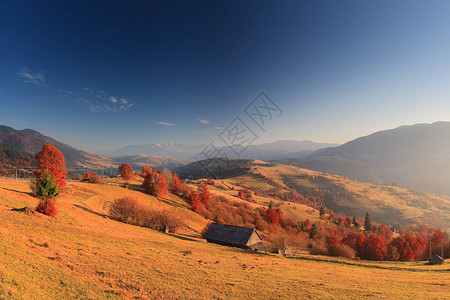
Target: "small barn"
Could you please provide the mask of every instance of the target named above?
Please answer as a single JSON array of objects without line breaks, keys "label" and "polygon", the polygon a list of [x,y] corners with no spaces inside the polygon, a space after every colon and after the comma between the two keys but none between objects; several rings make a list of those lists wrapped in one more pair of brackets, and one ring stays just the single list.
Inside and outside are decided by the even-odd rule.
[{"label": "small barn", "polygon": [[257,232],[255,228],[249,227],[245,227],[221,224],[217,223],[212,223],[204,235],[204,238],[209,242],[229,246],[241,248],[246,249],[250,249],[254,251],[263,252],[267,251],[268,247],[262,242],[262,238]]}]

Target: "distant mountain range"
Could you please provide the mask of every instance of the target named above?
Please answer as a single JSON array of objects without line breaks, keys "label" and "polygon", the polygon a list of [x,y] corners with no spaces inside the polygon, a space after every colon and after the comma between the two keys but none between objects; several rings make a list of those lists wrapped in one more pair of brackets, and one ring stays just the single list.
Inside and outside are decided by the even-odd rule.
[{"label": "distant mountain range", "polygon": [[63,154],[69,171],[81,173],[88,170],[100,171],[113,169],[112,174],[117,173],[117,168],[122,162],[130,163],[133,169],[138,170],[144,164],[160,168],[164,167],[171,168],[177,167],[192,161],[165,156],[163,157],[142,155],[122,157],[113,157],[91,154],[60,142],[31,129],[17,130],[7,126],[0,125],[0,167],[11,167],[12,162],[18,167],[29,168],[33,159],[35,154],[42,150],[44,144],[51,144],[58,148]]},{"label": "distant mountain range", "polygon": [[203,150],[206,145],[191,145],[172,143],[167,143],[161,144],[155,143],[157,144],[137,145],[133,145],[125,146],[117,150],[101,152],[101,154],[112,156],[133,156],[140,155],[163,156],[168,156],[176,158],[180,158],[191,159]]},{"label": "distant mountain range", "polygon": [[[251,145],[241,153],[240,158],[267,160],[286,158],[301,158],[319,149],[327,147],[337,146],[337,144],[323,143],[318,143],[310,141],[301,141],[282,140],[278,141],[256,145]],[[133,145],[123,147],[117,150],[101,153],[110,156],[128,156],[144,154],[144,155],[163,156],[168,156],[176,158],[191,159],[191,160],[197,157],[202,150],[207,146],[206,144],[194,145],[170,143],[163,144]],[[221,150],[229,155],[229,157],[234,157],[229,147],[220,147]]]},{"label": "distant mountain range", "polygon": [[[401,186],[407,185],[430,192],[450,195],[450,122],[439,122],[431,124],[420,124],[400,127],[395,129],[377,132],[354,140],[339,146],[308,141],[281,141],[249,146],[241,155],[240,159],[249,159],[270,160],[285,164],[290,164],[308,169],[341,175],[356,180],[381,184],[397,184]],[[18,130],[5,126],[0,126],[0,143],[10,147],[0,147],[0,156],[9,164],[14,161],[25,161],[28,166],[31,159],[24,154],[34,155],[42,149],[44,143],[54,144],[64,154],[69,170],[79,172],[86,170],[94,170],[98,171],[107,169],[117,171],[117,167],[124,162],[130,163],[134,169],[140,169],[143,163],[160,168],[164,167],[175,168],[192,162],[194,157],[204,149],[205,145],[186,145],[173,143],[129,146],[110,152],[108,156],[91,154],[77,149],[31,129]],[[228,146],[221,149],[229,152]]]},{"label": "distant mountain range", "polygon": [[450,122],[438,122],[431,124],[420,124],[408,126],[402,126],[395,129],[377,132],[373,134],[353,140],[340,146],[322,149],[300,159],[285,159],[277,162],[290,164],[314,170],[337,174],[361,181],[385,184],[409,185],[426,191],[450,195]]}]

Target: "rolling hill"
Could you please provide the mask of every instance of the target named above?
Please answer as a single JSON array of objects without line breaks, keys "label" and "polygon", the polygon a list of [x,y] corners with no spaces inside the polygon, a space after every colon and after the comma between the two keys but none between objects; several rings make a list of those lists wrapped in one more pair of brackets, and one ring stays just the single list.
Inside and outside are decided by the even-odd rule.
[{"label": "rolling hill", "polygon": [[198,161],[174,170],[183,177],[193,179],[205,177],[203,165],[210,165],[210,177],[214,178],[218,177],[226,186],[236,186],[236,190],[243,188],[247,188],[260,194],[267,195],[267,199],[277,199],[287,200],[292,190],[298,194],[298,202],[313,206],[320,206],[321,204],[337,213],[341,213],[350,216],[363,217],[368,211],[374,221],[386,224],[419,225],[424,222],[450,231],[450,198],[427,193],[417,190],[388,185],[379,185],[360,182],[344,177],[297,167],[252,160],[234,160],[226,161],[220,160],[220,163],[210,164],[206,161]]},{"label": "rolling hill", "polygon": [[[68,188],[58,199],[59,216],[55,219],[39,214],[28,215],[12,210],[26,206],[36,206],[37,200],[29,195],[29,182],[0,179],[0,230],[1,234],[0,253],[0,298],[5,299],[223,299],[335,298],[358,299],[366,297],[387,298],[403,298],[406,294],[413,298],[445,298],[448,293],[448,265],[427,266],[420,262],[371,262],[302,254],[295,257],[282,257],[277,255],[252,253],[245,250],[207,243],[191,232],[203,227],[206,221],[186,208],[184,203],[175,197],[158,200],[151,196],[119,187],[84,183],[68,183]],[[182,213],[188,225],[187,231],[176,234],[165,234],[151,229],[125,224],[109,219],[103,209],[105,202],[126,195],[130,195],[146,201],[151,205],[175,209]]]},{"label": "rolling hill", "polygon": [[431,124],[420,124],[409,126],[402,126],[395,129],[377,132],[368,136],[359,138],[337,147],[328,148],[319,150],[301,159],[286,159],[277,162],[290,164],[314,170],[341,175],[361,181],[382,184],[396,183],[402,186],[407,185],[433,193],[450,195],[450,171],[450,122],[438,122]]},{"label": "rolling hill", "polygon": [[[51,144],[57,147],[63,154],[65,158],[68,170],[74,172],[82,173],[87,170],[91,171],[114,170],[113,174],[117,173],[117,167],[122,163],[130,163],[135,170],[140,169],[143,163],[159,168],[168,167],[172,168],[183,165],[191,161],[166,156],[162,157],[141,155],[121,157],[113,157],[93,154],[80,150],[51,138],[31,129],[17,130],[7,126],[0,126],[0,157],[8,157],[8,160],[15,161],[17,166],[22,167],[30,167],[29,163],[17,165],[18,162],[24,160],[33,160],[35,154],[42,150],[43,144]],[[6,167],[9,165],[5,162],[2,166]]]},{"label": "rolling hill", "polygon": [[[17,130],[11,127],[0,125],[0,143],[10,145],[27,153],[33,155],[41,151],[44,144],[51,144],[58,148],[64,155],[68,168],[73,169],[82,168],[86,166],[94,166],[99,163],[93,163],[94,156],[86,152],[80,150],[51,138],[31,129]],[[96,157],[100,162],[102,157]]]},{"label": "rolling hill", "polygon": [[32,176],[32,169],[34,165],[34,156],[19,149],[13,146],[6,144],[0,143],[0,176],[9,176],[28,177]]}]

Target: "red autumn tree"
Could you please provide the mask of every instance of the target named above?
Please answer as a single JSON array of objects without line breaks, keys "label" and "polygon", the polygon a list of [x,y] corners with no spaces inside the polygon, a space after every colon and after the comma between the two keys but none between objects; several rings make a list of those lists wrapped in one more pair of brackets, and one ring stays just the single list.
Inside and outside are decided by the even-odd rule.
[{"label": "red autumn tree", "polygon": [[329,247],[334,246],[340,245],[341,244],[342,236],[340,232],[338,230],[334,229],[332,229],[328,237],[327,238],[327,243]]},{"label": "red autumn tree", "polygon": [[415,259],[415,255],[414,251],[411,246],[411,242],[410,244],[411,239],[406,238],[405,235],[403,235],[393,240],[393,241],[390,246],[391,252],[392,252],[394,248],[396,253],[397,253],[399,262],[400,261],[412,261]]},{"label": "red autumn tree", "polygon": [[238,190],[238,196],[237,194],[238,198],[243,199],[245,199],[245,195],[244,191],[240,190],[239,192]]},{"label": "red autumn tree", "polygon": [[210,200],[211,196],[210,192],[209,192],[207,183],[208,182],[204,181],[199,185],[198,189],[198,193],[200,196],[201,202],[205,204]]},{"label": "red autumn tree", "polygon": [[303,229],[304,231],[308,231],[310,230],[312,226],[312,222],[308,219],[304,221],[303,224]]},{"label": "red autumn tree", "polygon": [[177,194],[179,194],[181,191],[181,181],[179,177],[175,172],[172,177],[172,191]]},{"label": "red autumn tree", "polygon": [[385,244],[382,238],[377,234],[371,234],[367,240],[366,243],[366,257],[367,259],[376,260],[383,260],[386,252]]},{"label": "red autumn tree", "polygon": [[67,173],[65,160],[63,154],[54,146],[50,144],[44,144],[43,150],[36,155],[36,168],[35,175],[36,179],[41,178],[47,170],[55,181],[60,191],[64,187],[66,183],[65,181]]},{"label": "red autumn tree", "polygon": [[82,178],[82,181],[89,181],[91,177],[91,176],[90,172],[85,172]]},{"label": "red autumn tree", "polygon": [[284,220],[285,218],[283,213],[281,209],[279,208],[277,208],[276,211],[278,215],[280,221]]},{"label": "red autumn tree", "polygon": [[446,240],[445,235],[440,229],[435,229],[431,237],[431,245],[433,252],[436,251],[440,250],[442,243],[445,243]]},{"label": "red autumn tree", "polygon": [[357,232],[351,232],[342,240],[342,244],[348,245],[356,251],[359,257],[362,257],[364,254],[364,246],[366,242],[367,239],[365,235],[361,233]]},{"label": "red autumn tree", "polygon": [[383,239],[386,245],[390,243],[392,241],[393,235],[392,231],[385,225],[383,224],[378,227],[377,232]]},{"label": "red autumn tree", "polygon": [[277,212],[274,208],[270,207],[266,210],[266,221],[274,225],[278,224],[279,220],[279,216]]},{"label": "red autumn tree", "polygon": [[142,165],[142,167],[141,176],[145,178],[145,177],[153,172],[152,168],[150,168],[150,167],[146,165]]},{"label": "red autumn tree", "polygon": [[158,171],[153,170],[151,174],[149,174],[144,178],[143,187],[148,193],[156,197],[163,197],[167,196],[167,185],[165,180],[161,173]]},{"label": "red autumn tree", "polygon": [[192,210],[196,212],[198,212],[199,206],[201,202],[201,198],[198,192],[197,191],[193,191],[190,196],[188,201],[190,205]]},{"label": "red autumn tree", "polygon": [[119,166],[119,173],[123,180],[128,181],[131,179],[131,174],[132,170],[131,166],[127,163],[124,163]]}]

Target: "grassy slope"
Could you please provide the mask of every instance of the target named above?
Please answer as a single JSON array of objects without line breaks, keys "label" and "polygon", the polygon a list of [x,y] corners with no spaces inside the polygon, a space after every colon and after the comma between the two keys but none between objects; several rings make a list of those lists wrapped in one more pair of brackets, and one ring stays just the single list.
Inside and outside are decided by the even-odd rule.
[{"label": "grassy slope", "polygon": [[326,206],[337,212],[352,216],[363,217],[368,211],[373,220],[381,223],[390,224],[398,223],[406,225],[419,224],[424,221],[434,226],[443,228],[445,230],[450,230],[450,198],[443,197],[398,187],[377,185],[359,182],[335,175],[331,175],[291,166],[267,164],[254,165],[250,173],[240,176],[222,180],[228,185],[233,185],[239,188],[244,187],[251,188],[255,187],[264,190],[269,190],[273,187],[253,173],[261,173],[274,180],[283,187],[282,192],[287,192],[287,186],[310,195],[314,195],[313,189],[330,192],[334,197],[325,202]]},{"label": "grassy slope", "polygon": [[[167,205],[149,196],[115,187],[70,182],[67,193],[59,198],[60,217],[54,219],[38,214],[29,216],[10,210],[13,208],[36,205],[37,201],[28,195],[29,191],[27,181],[0,180],[0,253],[0,298],[25,299],[40,299],[85,298],[89,299],[145,297],[152,298],[272,298],[343,297],[356,299],[363,297],[392,298],[445,298],[450,290],[448,279],[449,265],[433,267],[416,263],[388,263],[362,262],[306,255],[302,258],[284,258],[273,255],[256,254],[237,249],[212,244],[184,235],[175,236],[117,222],[104,217],[100,208],[102,202],[130,193],[159,206]],[[186,218],[191,224],[198,223],[201,228],[202,219],[186,210]]]}]

